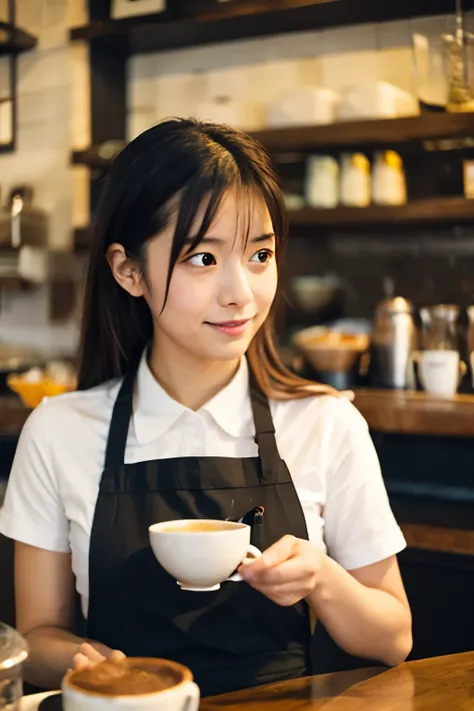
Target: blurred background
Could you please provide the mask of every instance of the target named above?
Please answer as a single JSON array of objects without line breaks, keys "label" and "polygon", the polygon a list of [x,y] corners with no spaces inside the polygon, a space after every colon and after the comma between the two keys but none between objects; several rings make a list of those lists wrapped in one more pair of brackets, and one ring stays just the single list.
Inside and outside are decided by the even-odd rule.
[{"label": "blurred background", "polygon": [[474,0],[321,0],[0,0],[0,481],[6,481],[21,428],[29,412],[42,398],[74,388],[74,373],[83,280],[93,221],[103,181],[111,162],[126,142],[167,116],[190,116],[227,123],[255,135],[272,155],[280,175],[290,216],[290,241],[282,277],[285,295],[277,325],[278,343],[286,363],[295,371],[356,393],[355,403],[368,421],[381,461],[392,504],[411,545],[402,563],[418,630],[414,655],[423,656],[474,647],[472,600],[474,592],[474,482],[472,476],[474,421],[474,34]]},{"label": "blurred background", "polygon": [[[408,360],[424,327],[418,309],[445,303],[460,308],[432,325],[447,349],[458,349],[467,363],[470,321],[466,309],[474,300],[473,239],[474,201],[474,51],[474,12],[450,0],[428,3],[387,1],[383,10],[370,0],[354,5],[347,0],[329,2],[220,0],[0,0],[0,18],[5,25],[0,41],[0,358],[14,357],[21,371],[29,357],[40,361],[73,357],[77,341],[81,287],[94,213],[109,163],[125,143],[166,116],[192,116],[225,122],[255,134],[272,154],[280,174],[292,220],[287,262],[283,277],[286,296],[278,325],[279,341],[288,364],[341,387],[369,384],[385,387],[409,386]],[[302,329],[323,324],[343,337],[320,329],[294,338]],[[335,348],[339,370],[333,375],[326,370]],[[460,389],[472,391],[469,364]],[[413,328],[413,338],[395,333],[403,320],[405,329]],[[375,322],[377,332],[371,348],[368,338]],[[391,362],[398,348],[401,365]]]}]

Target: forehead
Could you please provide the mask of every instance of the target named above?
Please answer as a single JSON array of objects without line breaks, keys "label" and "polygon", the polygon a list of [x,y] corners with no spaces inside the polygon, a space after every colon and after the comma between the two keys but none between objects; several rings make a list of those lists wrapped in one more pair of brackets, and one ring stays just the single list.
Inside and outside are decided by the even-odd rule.
[{"label": "forehead", "polygon": [[[271,217],[267,206],[262,196],[255,192],[247,191],[243,192],[231,191],[224,195],[214,218],[207,233],[224,238],[230,238],[250,236],[271,232],[273,230]],[[196,215],[193,225],[193,232],[198,232],[206,210],[207,201],[203,201]]]}]

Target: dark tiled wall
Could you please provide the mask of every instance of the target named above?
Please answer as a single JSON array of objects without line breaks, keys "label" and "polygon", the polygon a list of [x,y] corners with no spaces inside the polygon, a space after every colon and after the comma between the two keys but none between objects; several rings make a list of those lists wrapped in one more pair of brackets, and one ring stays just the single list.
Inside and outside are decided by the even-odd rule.
[{"label": "dark tiled wall", "polygon": [[343,234],[323,235],[313,234],[304,236],[292,235],[288,247],[288,274],[324,274],[330,272],[341,276],[344,281],[344,297],[338,315],[343,316],[371,318],[377,302],[385,296],[385,288],[392,282],[396,294],[412,300],[417,306],[439,303],[455,303],[465,306],[474,302],[474,227],[467,227],[410,231],[405,229],[368,234]]}]

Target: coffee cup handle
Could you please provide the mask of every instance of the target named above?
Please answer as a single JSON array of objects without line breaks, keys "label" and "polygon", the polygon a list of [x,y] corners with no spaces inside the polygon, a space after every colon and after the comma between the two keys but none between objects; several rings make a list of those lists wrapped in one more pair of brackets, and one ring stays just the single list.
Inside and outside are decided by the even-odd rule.
[{"label": "coffee cup handle", "polygon": [[186,690],[187,694],[184,707],[183,707],[182,711],[198,711],[200,704],[200,690],[196,683],[190,681],[186,683]]},{"label": "coffee cup handle", "polygon": [[[252,545],[249,545],[246,555],[245,559],[242,561],[241,565],[246,565],[261,557],[262,553],[259,549]],[[236,582],[242,582],[243,580],[242,576],[238,573],[236,573],[228,578],[227,581]]]},{"label": "coffee cup handle", "polygon": [[460,361],[459,366],[459,377],[458,386],[459,386],[463,378],[466,374],[468,369],[467,365],[464,361]]}]

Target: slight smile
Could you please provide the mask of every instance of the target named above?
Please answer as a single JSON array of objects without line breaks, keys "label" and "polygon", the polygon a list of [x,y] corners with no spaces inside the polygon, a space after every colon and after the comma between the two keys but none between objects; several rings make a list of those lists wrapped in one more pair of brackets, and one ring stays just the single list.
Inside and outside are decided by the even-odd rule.
[{"label": "slight smile", "polygon": [[244,319],[242,320],[235,320],[223,322],[215,323],[209,322],[205,322],[206,324],[219,331],[227,335],[233,336],[237,336],[242,334],[252,319]]}]

